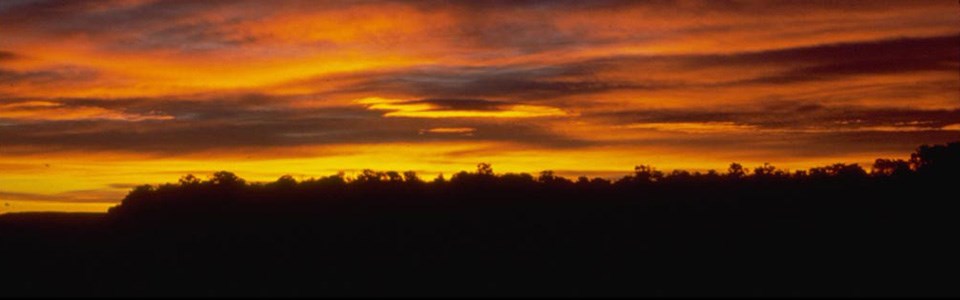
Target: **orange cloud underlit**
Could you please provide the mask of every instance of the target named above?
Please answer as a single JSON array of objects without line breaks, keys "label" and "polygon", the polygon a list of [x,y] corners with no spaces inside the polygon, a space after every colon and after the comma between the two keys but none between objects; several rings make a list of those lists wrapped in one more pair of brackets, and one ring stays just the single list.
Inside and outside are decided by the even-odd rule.
[{"label": "orange cloud underlit", "polygon": [[420,131],[421,134],[426,133],[452,134],[472,134],[477,129],[466,127],[454,127],[450,128],[441,127],[437,128],[424,129]]},{"label": "orange cloud underlit", "polygon": [[556,108],[544,106],[516,104],[512,105],[504,105],[496,108],[496,110],[478,110],[444,109],[436,105],[425,103],[412,103],[396,100],[391,100],[380,98],[372,97],[358,100],[358,103],[365,104],[369,110],[379,110],[388,111],[382,116],[387,117],[434,118],[528,118],[547,117],[566,116],[569,114],[561,110]]}]

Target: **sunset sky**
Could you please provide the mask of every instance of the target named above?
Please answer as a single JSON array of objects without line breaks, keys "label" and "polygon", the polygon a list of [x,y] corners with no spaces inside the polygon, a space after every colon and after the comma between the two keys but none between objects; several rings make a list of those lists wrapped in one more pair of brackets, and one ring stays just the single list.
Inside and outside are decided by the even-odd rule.
[{"label": "sunset sky", "polygon": [[225,169],[253,181],[271,181],[286,173],[305,178],[366,169],[416,171],[427,178],[473,168],[479,162],[490,162],[496,172],[536,172],[549,169],[566,176],[622,176],[639,164],[651,164],[661,169],[723,170],[733,161],[751,167],[767,162],[790,171],[839,162],[870,164],[875,157],[906,158],[917,145],[960,140],[960,7],[956,1],[451,1],[58,1],[0,0],[0,202],[0,212],[39,210],[102,211],[118,202],[136,184],[173,182],[188,172],[202,177]]}]

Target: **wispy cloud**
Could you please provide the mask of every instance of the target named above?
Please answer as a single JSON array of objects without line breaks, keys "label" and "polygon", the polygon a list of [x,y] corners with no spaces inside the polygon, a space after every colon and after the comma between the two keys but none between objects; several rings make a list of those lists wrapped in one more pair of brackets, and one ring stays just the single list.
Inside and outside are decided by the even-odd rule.
[{"label": "wispy cloud", "polygon": [[418,132],[421,134],[460,134],[465,135],[472,136],[476,129],[468,127],[438,127],[436,128],[423,129]]},{"label": "wispy cloud", "polygon": [[148,114],[127,113],[120,111],[91,106],[73,106],[55,102],[43,101],[27,101],[25,102],[16,102],[4,104],[0,104],[0,120],[29,121],[67,121],[90,120],[104,120],[136,122],[150,120],[173,120],[173,116],[155,112]]}]

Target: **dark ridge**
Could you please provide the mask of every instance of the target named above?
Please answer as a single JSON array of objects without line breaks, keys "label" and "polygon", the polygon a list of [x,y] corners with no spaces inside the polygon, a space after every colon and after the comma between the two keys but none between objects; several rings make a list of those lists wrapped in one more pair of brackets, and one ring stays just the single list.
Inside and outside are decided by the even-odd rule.
[{"label": "dark ridge", "polygon": [[546,171],[537,174],[495,174],[490,164],[479,164],[476,172],[462,172],[427,182],[412,173],[366,171],[354,178],[338,175],[299,181],[288,175],[269,183],[249,183],[229,172],[218,172],[205,181],[188,174],[177,183],[137,187],[107,214],[25,214],[0,216],[0,257],[3,261],[0,296],[666,296],[960,296],[954,273],[960,265],[960,247],[955,236],[960,228],[960,203],[956,199],[956,174],[960,168],[960,143],[919,147],[909,160],[877,159],[869,172],[856,164],[838,164],[790,173],[768,164],[749,169],[735,163],[723,172],[692,173],[683,171],[665,173],[646,165],[636,166],[634,174],[615,180],[583,177],[571,180]]}]

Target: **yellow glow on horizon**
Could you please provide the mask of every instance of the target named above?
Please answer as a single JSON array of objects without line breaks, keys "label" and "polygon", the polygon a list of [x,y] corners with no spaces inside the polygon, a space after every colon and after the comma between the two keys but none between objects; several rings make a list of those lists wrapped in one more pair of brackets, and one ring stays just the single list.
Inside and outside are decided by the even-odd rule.
[{"label": "yellow glow on horizon", "polygon": [[37,212],[72,212],[77,213],[81,212],[86,213],[105,213],[111,207],[117,204],[112,202],[102,203],[88,203],[66,202],[50,202],[28,201],[4,200],[0,204],[0,215],[8,213]]},{"label": "yellow glow on horizon", "polygon": [[[516,144],[492,142],[446,143],[398,143],[363,145],[340,145],[296,150],[297,157],[272,157],[248,158],[244,155],[211,157],[207,156],[194,156],[146,159],[138,156],[113,156],[108,154],[98,157],[87,156],[82,162],[72,159],[70,155],[9,158],[0,158],[0,167],[6,170],[0,174],[0,192],[30,194],[43,201],[24,199],[3,199],[19,202],[20,211],[31,211],[48,209],[57,203],[66,211],[98,211],[97,207],[105,209],[120,200],[134,186],[142,184],[157,184],[177,181],[182,175],[193,174],[202,178],[220,170],[230,171],[251,182],[269,182],[288,174],[300,179],[333,175],[343,171],[348,177],[354,176],[364,169],[406,171],[416,171],[420,177],[429,180],[443,173],[448,180],[452,174],[462,171],[473,172],[478,162],[491,163],[496,173],[535,173],[548,169],[567,177],[585,176],[615,179],[630,173],[634,165],[647,164],[666,171],[677,169],[695,171],[718,170],[722,172],[732,162],[738,162],[748,167],[758,166],[769,161],[779,168],[793,170],[842,162],[859,163],[867,167],[875,157],[871,154],[832,157],[796,158],[777,161],[768,156],[749,151],[741,154],[706,157],[677,149],[646,149],[641,152],[629,147],[601,147],[588,149],[543,151],[537,148],[526,148]],[[23,202],[39,203],[29,207]],[[886,157],[897,157],[898,153],[891,153]]]}]

